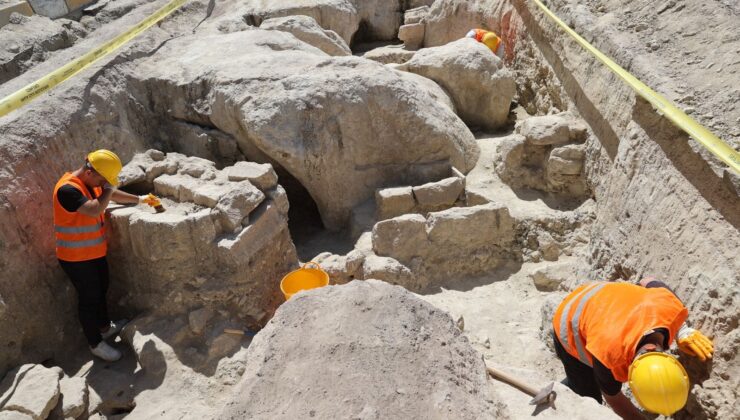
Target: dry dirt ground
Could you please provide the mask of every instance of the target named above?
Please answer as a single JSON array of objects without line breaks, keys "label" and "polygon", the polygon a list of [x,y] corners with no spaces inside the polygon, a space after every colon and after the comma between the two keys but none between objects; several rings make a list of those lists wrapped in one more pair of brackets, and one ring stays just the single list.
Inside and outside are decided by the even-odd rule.
[{"label": "dry dirt ground", "polygon": [[[513,38],[505,65],[518,85],[510,121],[497,131],[465,126],[443,102],[454,95],[426,81],[410,92],[410,75],[396,80],[391,66],[377,68],[351,57],[328,59],[317,50],[286,35],[267,35],[255,29],[266,17],[308,13],[334,35],[309,26],[306,32],[340,54],[351,46],[354,53],[398,42],[386,33],[403,19],[386,1],[284,1],[278,2],[194,1],[127,47],[36,102],[29,111],[0,118],[0,251],[0,353],[0,374],[11,372],[0,386],[0,418],[22,418],[140,418],[289,418],[387,418],[411,407],[431,418],[528,418],[532,411],[525,394],[481,376],[481,359],[538,387],[555,381],[560,408],[539,413],[540,418],[611,418],[613,412],[556,384],[564,375],[548,341],[549,315],[567,291],[590,279],[635,281],[648,274],[664,277],[684,300],[695,324],[716,340],[717,360],[708,366],[685,360],[695,385],[688,406],[676,418],[736,418],[740,409],[738,301],[740,203],[738,178],[700,146],[674,130],[542,17],[531,2],[488,0],[401,1],[397,10],[428,5],[425,48],[456,41],[471,26],[487,26]],[[456,276],[414,293],[368,281],[314,291],[284,305],[255,340],[221,333],[224,327],[244,327],[244,319],[228,308],[239,302],[217,276],[184,278],[187,305],[166,294],[168,312],[142,311],[117,342],[125,357],[113,365],[90,358],[77,329],[71,289],[54,265],[50,238],[46,216],[50,184],[84,151],[94,146],[119,147],[129,157],[150,148],[169,149],[214,160],[219,168],[272,151],[253,139],[262,136],[288,145],[301,132],[326,150],[329,146],[307,132],[336,126],[322,93],[274,114],[263,98],[270,98],[271,71],[296,77],[287,66],[261,54],[266,71],[251,78],[262,110],[248,116],[282,127],[246,133],[234,104],[252,100],[239,67],[193,67],[184,47],[193,43],[204,57],[218,57],[218,50],[195,38],[224,33],[235,41],[229,48],[248,48],[256,54],[285,52],[329,81],[360,66],[373,75],[351,85],[358,91],[385,76],[396,89],[378,101],[381,111],[397,97],[435,107],[440,120],[423,114],[414,127],[432,127],[440,143],[409,148],[424,162],[424,152],[449,159],[458,152],[471,165],[465,179],[466,198],[501,205],[517,223],[515,258],[483,276]],[[740,6],[737,1],[560,0],[548,2],[557,14],[599,48],[737,149],[740,141]],[[0,30],[0,97],[9,94],[134,24],[164,2],[114,0],[101,2],[78,21],[23,18]],[[568,110],[589,125],[579,177],[588,190],[579,197],[509,186],[497,172],[518,135],[514,127],[532,116]],[[338,209],[328,200],[335,191],[322,184],[318,206],[301,182],[325,175],[316,152],[291,161],[284,149],[270,157],[291,200],[288,226],[293,244],[283,243],[281,270],[326,252],[348,257],[354,243],[349,225],[330,231],[323,228],[320,211],[331,207],[333,224],[350,205]],[[341,388],[311,411],[312,386],[326,371],[338,375]],[[191,305],[204,283],[221,307],[210,312]],[[326,119],[307,117],[295,132],[273,115],[299,115],[309,108]],[[399,358],[392,372],[372,352],[390,351]],[[339,113],[360,128],[363,119],[348,106]],[[30,376],[40,386],[18,385],[31,364],[38,363]],[[373,395],[365,396],[354,384],[372,380]],[[436,391],[429,396],[413,388],[414,381]],[[297,404],[275,405],[271,392]],[[376,83],[367,95],[381,95],[384,83]],[[340,200],[358,199],[357,190],[350,189]],[[274,101],[290,105],[292,90]],[[385,298],[394,302],[393,310],[382,311]],[[308,172],[288,174],[291,163]],[[300,80],[293,86],[312,87],[313,80]],[[229,118],[210,118],[213,107]],[[315,388],[330,393],[332,384],[323,383]],[[338,136],[365,135],[361,128]],[[150,279],[137,274],[143,291]],[[378,170],[365,180],[387,176]],[[383,389],[386,377],[397,389]],[[162,89],[162,99],[146,88]],[[199,265],[183,257],[177,264]],[[69,378],[85,378],[83,388]],[[28,392],[10,399],[17,388]],[[56,390],[40,384],[60,383]],[[369,139],[384,129],[374,127]],[[305,313],[313,303],[317,314]],[[374,370],[364,377],[359,368]]]}]

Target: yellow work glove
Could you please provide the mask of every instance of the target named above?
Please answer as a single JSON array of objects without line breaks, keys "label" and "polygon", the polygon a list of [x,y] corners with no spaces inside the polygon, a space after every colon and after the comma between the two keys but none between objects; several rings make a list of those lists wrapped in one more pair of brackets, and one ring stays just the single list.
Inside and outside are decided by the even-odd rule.
[{"label": "yellow work glove", "polygon": [[160,205],[161,203],[158,197],[150,193],[150,194],[143,196],[140,197],[140,202],[148,205],[152,207],[154,207]]},{"label": "yellow work glove", "polygon": [[714,348],[711,340],[705,336],[699,331],[689,327],[683,324],[678,333],[678,344],[679,350],[692,356],[698,357],[700,360],[705,361],[712,358]]}]

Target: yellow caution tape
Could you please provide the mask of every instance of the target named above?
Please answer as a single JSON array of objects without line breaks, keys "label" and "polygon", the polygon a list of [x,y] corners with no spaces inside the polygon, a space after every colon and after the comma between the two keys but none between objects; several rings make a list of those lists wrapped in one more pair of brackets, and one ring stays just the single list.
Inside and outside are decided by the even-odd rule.
[{"label": "yellow caution tape", "polygon": [[27,104],[37,97],[78,73],[99,59],[111,53],[182,6],[188,0],[171,0],[170,2],[124,33],[77,59],[59,68],[53,72],[0,100],[0,117]]},{"label": "yellow caution tape", "polygon": [[678,108],[665,98],[639,80],[590,44],[562,21],[539,0],[534,0],[544,13],[561,27],[581,45],[635,90],[639,95],[650,103],[678,127],[702,144],[705,148],[727,164],[740,175],[740,154],[727,144]]}]

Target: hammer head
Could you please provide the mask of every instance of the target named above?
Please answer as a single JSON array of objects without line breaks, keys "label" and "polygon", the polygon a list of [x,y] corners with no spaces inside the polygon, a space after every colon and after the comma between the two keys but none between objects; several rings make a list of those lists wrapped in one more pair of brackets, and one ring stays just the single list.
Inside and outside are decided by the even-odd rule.
[{"label": "hammer head", "polygon": [[555,409],[556,409],[554,402],[556,398],[556,393],[553,389],[554,383],[551,383],[538,392],[529,403],[531,405],[535,405],[540,406],[540,405],[553,407],[551,408]]}]

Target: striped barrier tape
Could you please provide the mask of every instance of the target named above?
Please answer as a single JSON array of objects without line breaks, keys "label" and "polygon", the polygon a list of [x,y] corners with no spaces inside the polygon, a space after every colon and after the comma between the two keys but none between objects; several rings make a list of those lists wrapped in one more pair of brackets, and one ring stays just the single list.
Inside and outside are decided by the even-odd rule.
[{"label": "striped barrier tape", "polygon": [[713,154],[740,175],[740,154],[735,150],[700,124],[686,114],[661,95],[653,90],[594,47],[563,22],[539,0],[533,0],[546,15],[556,23],[588,51],[630,86],[638,94],[651,104],[674,124],[700,143]]},{"label": "striped barrier tape", "polygon": [[10,95],[0,100],[0,117],[24,106],[42,94],[58,85],[89,66],[99,59],[111,53],[153,25],[157,23],[182,6],[188,0],[172,0],[127,31],[77,59],[63,66]]}]

